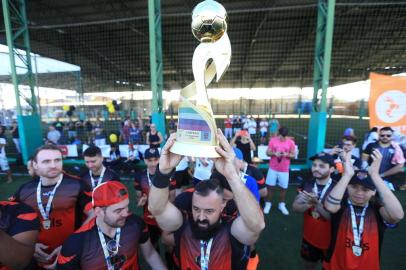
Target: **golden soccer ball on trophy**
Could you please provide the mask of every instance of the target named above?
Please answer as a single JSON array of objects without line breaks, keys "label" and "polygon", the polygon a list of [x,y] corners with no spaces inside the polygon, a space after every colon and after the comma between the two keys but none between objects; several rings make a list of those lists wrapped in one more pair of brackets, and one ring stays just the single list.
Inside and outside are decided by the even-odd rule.
[{"label": "golden soccer ball on trophy", "polygon": [[205,0],[197,5],[194,9],[192,13],[192,22],[191,26],[193,35],[201,42],[214,42],[221,38],[227,29],[227,13],[224,7],[219,3],[213,0]]}]

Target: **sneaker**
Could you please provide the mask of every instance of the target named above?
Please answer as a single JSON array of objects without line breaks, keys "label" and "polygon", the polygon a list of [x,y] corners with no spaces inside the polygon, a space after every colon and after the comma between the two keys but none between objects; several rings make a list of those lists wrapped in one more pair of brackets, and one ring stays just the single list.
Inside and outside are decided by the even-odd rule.
[{"label": "sneaker", "polygon": [[283,215],[289,215],[289,212],[286,207],[285,203],[279,203],[278,209],[282,212]]},{"label": "sneaker", "polygon": [[263,210],[264,214],[269,214],[270,210],[271,210],[272,204],[271,202],[267,202],[266,201],[265,206]]},{"label": "sneaker", "polygon": [[248,261],[248,263],[246,269],[247,270],[256,270],[259,263],[259,258],[258,253],[256,256],[252,258],[250,257]]}]

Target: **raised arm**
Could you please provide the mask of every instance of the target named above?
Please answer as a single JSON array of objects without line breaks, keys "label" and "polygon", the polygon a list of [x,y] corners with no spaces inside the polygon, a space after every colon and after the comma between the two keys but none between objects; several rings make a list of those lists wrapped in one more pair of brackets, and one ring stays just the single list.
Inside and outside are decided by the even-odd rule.
[{"label": "raised arm", "polygon": [[140,245],[140,248],[144,258],[151,268],[155,270],[165,270],[167,269],[162,260],[162,259],[151,243],[149,239],[148,241]]},{"label": "raised arm", "polygon": [[149,201],[148,208],[152,215],[154,216],[162,230],[171,232],[177,230],[183,224],[183,218],[181,213],[169,200],[169,193],[170,177],[172,172],[180,161],[182,157],[169,151],[175,141],[176,133],[173,133],[169,138],[162,150],[158,168],[153,181],[149,194]]},{"label": "raised arm", "polygon": [[401,205],[399,201],[393,193],[384,183],[382,179],[379,174],[379,170],[380,164],[382,160],[382,154],[378,150],[374,150],[371,156],[373,160],[371,165],[368,170],[368,172],[372,179],[375,185],[377,191],[382,202],[383,206],[380,210],[380,213],[383,219],[391,224],[395,224],[404,218],[404,213]]},{"label": "raised arm", "polygon": [[218,130],[217,136],[220,143],[221,147],[216,147],[216,151],[221,155],[221,158],[216,159],[215,162],[216,169],[225,176],[231,188],[240,215],[233,223],[231,229],[232,235],[240,242],[247,245],[250,245],[255,243],[259,236],[261,231],[265,228],[265,223],[262,211],[258,203],[250,191],[246,187],[240,177],[237,169],[234,164],[235,155],[231,146],[220,130]]},{"label": "raised arm", "polygon": [[328,195],[324,203],[324,205],[325,209],[331,213],[336,213],[340,210],[341,206],[341,202],[342,200],[347,187],[351,179],[354,174],[354,170],[352,165],[351,162],[351,153],[345,153],[344,155],[343,153],[344,163],[344,171],[341,178]]}]

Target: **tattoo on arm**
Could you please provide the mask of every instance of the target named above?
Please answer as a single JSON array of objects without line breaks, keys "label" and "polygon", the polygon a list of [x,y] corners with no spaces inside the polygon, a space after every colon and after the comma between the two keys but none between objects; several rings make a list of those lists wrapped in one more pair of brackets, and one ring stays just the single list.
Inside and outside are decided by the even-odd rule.
[{"label": "tattoo on arm", "polygon": [[327,198],[326,198],[328,202],[334,205],[339,205],[341,204],[341,200],[333,197],[329,195],[328,196]]}]

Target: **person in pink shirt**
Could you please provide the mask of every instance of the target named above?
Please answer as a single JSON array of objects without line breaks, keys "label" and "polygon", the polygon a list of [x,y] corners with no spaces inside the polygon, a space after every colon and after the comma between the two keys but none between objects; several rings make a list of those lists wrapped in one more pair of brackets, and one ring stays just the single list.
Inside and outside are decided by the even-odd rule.
[{"label": "person in pink shirt", "polygon": [[269,167],[266,180],[266,184],[268,187],[268,194],[264,209],[264,213],[268,214],[271,209],[272,204],[271,202],[272,196],[272,192],[277,183],[280,188],[280,199],[279,203],[278,208],[284,215],[288,215],[289,213],[286,207],[285,201],[286,191],[288,187],[289,179],[289,168],[291,160],[295,155],[295,144],[293,140],[288,136],[288,129],[285,127],[281,127],[278,132],[278,136],[272,137],[269,142],[268,148],[266,154],[270,156]]}]

